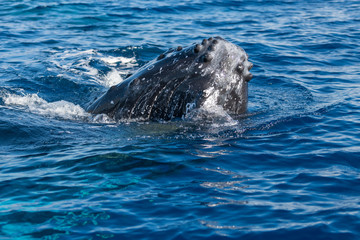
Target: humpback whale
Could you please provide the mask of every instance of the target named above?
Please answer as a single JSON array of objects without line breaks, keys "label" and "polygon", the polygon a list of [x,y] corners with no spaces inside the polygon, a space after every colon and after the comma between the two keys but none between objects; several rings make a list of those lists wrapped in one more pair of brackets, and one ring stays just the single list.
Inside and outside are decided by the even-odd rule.
[{"label": "humpback whale", "polygon": [[220,37],[211,37],[207,39],[203,39],[201,43],[195,43],[190,46],[171,48],[143,66],[119,84],[111,87],[105,94],[96,100],[88,107],[87,111],[93,114],[106,114],[110,117],[119,120],[133,119],[146,121],[157,120],[168,120],[185,117],[192,109],[199,108],[208,101],[221,106],[228,114],[241,114],[246,112],[248,99],[248,83],[252,77],[250,71],[253,65],[248,59],[246,52],[240,47]]}]

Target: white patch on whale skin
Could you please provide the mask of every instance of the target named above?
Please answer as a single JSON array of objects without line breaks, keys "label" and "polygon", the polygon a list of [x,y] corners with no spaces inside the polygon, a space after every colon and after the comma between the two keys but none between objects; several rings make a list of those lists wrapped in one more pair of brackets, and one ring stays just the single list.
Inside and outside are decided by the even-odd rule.
[{"label": "white patch on whale skin", "polygon": [[182,116],[181,118],[184,120],[186,119],[191,111],[196,108],[196,106],[195,102],[191,102],[186,104],[186,108],[185,112]]},{"label": "white patch on whale skin", "polygon": [[196,104],[194,103],[187,103],[186,106],[186,110],[185,115],[189,113],[190,111],[196,107]]},{"label": "white patch on whale skin", "polygon": [[203,78],[206,74],[206,71],[204,70],[205,69],[201,70],[201,75]]}]

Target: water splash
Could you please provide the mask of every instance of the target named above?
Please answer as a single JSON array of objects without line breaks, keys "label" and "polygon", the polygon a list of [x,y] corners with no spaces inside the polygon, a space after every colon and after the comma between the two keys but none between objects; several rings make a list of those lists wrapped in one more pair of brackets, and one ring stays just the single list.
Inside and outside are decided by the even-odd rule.
[{"label": "water splash", "polygon": [[75,74],[75,76],[87,77],[89,81],[105,87],[109,87],[118,84],[124,80],[122,76],[125,76],[130,73],[131,69],[138,66],[138,64],[135,57],[112,56],[107,53],[102,53],[94,49],[84,50],[76,50],[55,51],[49,52],[52,56],[50,61],[53,66],[49,67],[48,70],[58,72],[57,68],[60,69],[66,74]]},{"label": "water splash", "polygon": [[106,116],[102,115],[94,116],[86,111],[79,105],[63,100],[52,102],[48,102],[40,97],[36,94],[25,94],[19,95],[17,94],[3,93],[3,96],[0,96],[4,102],[5,106],[12,108],[16,108],[36,114],[43,116],[54,118],[58,118],[66,120],[82,121],[100,123],[109,123],[114,122]]}]

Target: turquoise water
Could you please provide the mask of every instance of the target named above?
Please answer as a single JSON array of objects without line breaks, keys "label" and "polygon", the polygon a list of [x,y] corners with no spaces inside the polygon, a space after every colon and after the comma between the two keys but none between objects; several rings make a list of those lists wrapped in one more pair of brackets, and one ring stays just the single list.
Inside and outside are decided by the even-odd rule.
[{"label": "turquoise water", "polygon": [[[213,0],[171,1],[51,1],[0,1],[0,239],[360,239],[360,58],[360,3],[356,1],[219,1]],[[84,110],[94,98],[135,70],[170,47],[189,44],[211,36],[221,36],[245,49],[254,65],[252,72],[254,77],[249,84],[249,113],[237,119],[187,120],[159,123],[115,122],[105,116],[92,116]]]}]

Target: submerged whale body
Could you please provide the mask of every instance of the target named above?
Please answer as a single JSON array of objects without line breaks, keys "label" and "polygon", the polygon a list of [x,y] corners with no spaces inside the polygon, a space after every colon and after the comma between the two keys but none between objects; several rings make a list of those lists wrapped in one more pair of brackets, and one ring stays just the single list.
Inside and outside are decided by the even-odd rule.
[{"label": "submerged whale body", "polygon": [[94,114],[105,114],[117,120],[124,119],[155,120],[168,120],[185,117],[193,108],[199,108],[209,102],[213,104],[222,106],[224,110],[230,114],[241,114],[246,111],[248,98],[248,82],[253,77],[249,71],[253,65],[248,60],[248,56],[242,48],[227,41],[220,37],[210,38],[184,48],[180,46],[174,49],[170,49],[142,67],[122,82],[112,87],[102,96],[89,106],[87,111]]}]

